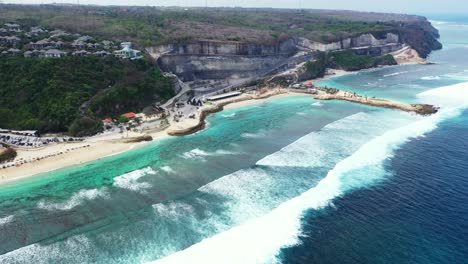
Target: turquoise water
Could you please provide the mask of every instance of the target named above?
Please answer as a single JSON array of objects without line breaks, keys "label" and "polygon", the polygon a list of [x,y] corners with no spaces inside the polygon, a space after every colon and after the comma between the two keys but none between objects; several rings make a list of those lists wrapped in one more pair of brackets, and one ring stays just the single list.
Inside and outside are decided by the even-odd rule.
[{"label": "turquoise water", "polygon": [[[428,102],[443,106],[443,111],[435,116],[423,117],[397,111],[362,106],[344,102],[318,102],[309,97],[300,96],[269,100],[257,105],[221,112],[209,117],[207,129],[194,135],[166,139],[123,154],[24,180],[0,187],[0,263],[141,263],[160,259],[164,263],[265,263],[284,262],[307,263],[318,258],[305,256],[304,252],[324,252],[313,238],[324,227],[323,222],[313,223],[314,229],[308,228],[318,212],[331,215],[340,208],[334,205],[356,193],[399,180],[388,161],[400,157],[398,150],[407,146],[414,140],[438,131],[449,121],[465,116],[463,97],[453,95],[451,88],[433,89],[468,82],[468,62],[461,54],[467,51],[458,38],[459,27],[449,23],[441,25],[442,40],[447,48],[430,56],[436,65],[418,65],[391,67],[337,78],[324,84],[363,93],[369,96],[379,96],[411,102]],[[336,257],[333,262],[340,261],[340,254],[332,254]],[[307,246],[303,248],[288,247],[296,244]],[[366,226],[365,221],[352,224]],[[455,89],[466,91],[466,85]],[[311,240],[301,239],[305,233]],[[360,213],[350,215],[359,218]]]}]

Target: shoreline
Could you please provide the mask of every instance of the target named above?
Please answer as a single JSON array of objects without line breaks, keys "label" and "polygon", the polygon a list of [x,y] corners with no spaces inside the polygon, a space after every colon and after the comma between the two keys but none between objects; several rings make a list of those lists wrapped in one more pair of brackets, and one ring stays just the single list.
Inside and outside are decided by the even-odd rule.
[{"label": "shoreline", "polygon": [[[211,114],[232,109],[240,108],[261,103],[270,98],[294,96],[299,96],[304,94],[287,91],[287,89],[277,89],[272,91],[259,95],[243,94],[241,98],[235,98],[218,101],[216,105],[210,106],[200,110],[197,119],[185,119],[179,123],[173,124],[161,131],[152,133],[139,133],[131,132],[131,137],[122,138],[120,134],[108,135],[102,135],[91,137],[80,143],[63,143],[39,149],[33,149],[29,150],[17,149],[18,155],[16,160],[21,161],[47,156],[48,157],[18,166],[0,169],[0,185],[40,175],[46,173],[98,160],[116,155],[145,146],[155,141],[174,136],[181,136],[188,135],[203,130],[206,125],[205,119]],[[305,81],[302,83],[312,82],[316,83],[347,75],[359,73],[361,71],[349,71],[330,69],[324,77]],[[153,141],[142,142],[124,143],[130,139],[139,137],[146,135],[152,136]],[[62,153],[59,155],[53,155],[56,153]]]},{"label": "shoreline", "polygon": [[[142,134],[133,132],[131,133],[132,137],[120,138],[120,135],[106,135],[89,138],[82,142],[78,143],[63,143],[49,146],[39,149],[33,149],[27,150],[21,149],[17,149],[18,155],[18,161],[26,160],[41,156],[51,156],[18,166],[0,169],[0,186],[6,184],[25,179],[38,176],[42,174],[70,167],[79,165],[117,155],[146,146],[152,142],[175,136],[183,136],[181,135],[170,135],[169,132],[174,127],[181,124],[175,124],[159,132]],[[212,114],[227,109],[235,109],[244,107],[248,105],[254,105],[263,102],[268,99],[277,97],[296,96],[300,94],[283,92],[278,94],[268,94],[268,96],[253,98],[255,97],[243,98],[239,101],[226,102],[221,109],[215,108],[214,112],[206,113],[203,119],[199,121],[201,126],[194,130],[192,127],[186,127],[192,131],[183,135],[191,134],[204,129],[205,118]],[[152,137],[152,141],[126,143],[124,142],[144,135],[148,135]],[[59,155],[53,155],[51,154],[63,152]],[[191,125],[189,121],[187,125]],[[209,111],[210,109],[204,110]]]}]

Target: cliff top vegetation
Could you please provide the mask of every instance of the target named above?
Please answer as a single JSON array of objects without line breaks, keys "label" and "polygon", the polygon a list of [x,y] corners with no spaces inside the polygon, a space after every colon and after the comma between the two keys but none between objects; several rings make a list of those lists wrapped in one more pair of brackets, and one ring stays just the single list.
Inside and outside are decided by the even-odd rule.
[{"label": "cliff top vegetation", "polygon": [[57,5],[37,5],[33,6],[19,5],[0,5],[0,22],[19,22],[26,24],[46,26],[84,34],[92,34],[115,40],[129,40],[144,46],[178,42],[187,42],[193,39],[207,39],[241,41],[259,43],[274,43],[281,39],[293,36],[301,36],[312,40],[326,43],[364,33],[378,33],[384,31],[399,31],[403,25],[417,24],[431,30],[431,26],[424,17],[409,15],[373,13],[346,11],[271,9],[224,8],[182,8],[176,7],[168,8],[146,7],[116,7]]}]

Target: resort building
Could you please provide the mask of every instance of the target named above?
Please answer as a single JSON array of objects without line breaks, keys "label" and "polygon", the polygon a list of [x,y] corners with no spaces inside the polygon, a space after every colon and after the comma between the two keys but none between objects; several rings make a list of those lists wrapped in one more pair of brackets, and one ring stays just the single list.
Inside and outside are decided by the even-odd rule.
[{"label": "resort building", "polygon": [[112,55],[110,52],[104,51],[98,51],[94,53],[97,57],[106,57]]},{"label": "resort building", "polygon": [[218,95],[214,96],[209,96],[211,97],[206,98],[206,100],[211,101],[215,101],[229,98],[234,97],[241,95],[241,92],[239,92],[235,91],[237,92],[232,92]]},{"label": "resort building", "polygon": [[18,44],[21,40],[21,39],[15,36],[8,36],[4,37],[0,37],[0,43],[5,43],[9,45],[14,45]]},{"label": "resort building", "polygon": [[48,50],[44,53],[44,57],[49,58],[61,58],[66,56],[67,54],[68,53],[55,49],[50,49],[52,50]]},{"label": "resort building", "polygon": [[48,39],[43,39],[36,42],[30,42],[27,46],[28,49],[47,49],[56,48],[60,48],[65,44],[61,41],[56,41],[58,42],[52,41],[51,41]]},{"label": "resort building", "polygon": [[122,49],[117,51],[114,51],[115,56],[121,58],[125,59],[129,59],[133,60],[142,58],[141,51],[132,49],[132,43],[130,42],[122,42],[121,45]]},{"label": "resort building", "polygon": [[21,32],[21,28],[20,25],[17,24],[7,23],[3,25],[5,25],[5,26],[9,31],[10,32],[17,32],[15,33]]},{"label": "resort building", "polygon": [[88,56],[90,53],[88,51],[84,50],[78,50],[80,51],[76,51],[72,53],[73,56],[84,57],[84,56]]}]

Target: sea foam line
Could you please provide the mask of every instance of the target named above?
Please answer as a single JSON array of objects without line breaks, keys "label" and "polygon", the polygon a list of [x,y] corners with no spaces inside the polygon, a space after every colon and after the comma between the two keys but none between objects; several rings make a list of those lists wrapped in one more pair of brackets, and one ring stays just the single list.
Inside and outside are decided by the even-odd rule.
[{"label": "sea foam line", "polygon": [[[294,198],[285,202],[264,216],[250,220],[243,224],[204,240],[184,250],[175,253],[167,257],[151,263],[259,263],[280,262],[276,257],[281,248],[297,244],[301,229],[301,219],[305,210],[312,209],[318,209],[328,205],[333,199],[340,196],[347,191],[347,187],[343,185],[342,178],[346,173],[369,166],[379,165],[392,156],[393,151],[412,138],[420,137],[436,128],[441,121],[457,116],[462,110],[467,107],[467,103],[457,104],[445,104],[439,113],[399,128],[389,131],[384,134],[373,139],[365,144],[353,154],[340,162],[314,187]],[[459,84],[461,85],[440,88],[423,93],[418,97],[425,98],[442,95],[446,98],[456,98],[457,94],[447,95],[446,92],[457,91],[463,94],[468,93],[468,84]],[[369,183],[364,179],[363,184]]]},{"label": "sea foam line", "polygon": [[152,187],[149,183],[145,182],[139,182],[138,180],[143,177],[147,175],[155,175],[157,172],[152,169],[151,167],[149,167],[142,169],[133,171],[114,178],[114,183],[113,185],[117,187],[134,191],[141,191],[145,189]]},{"label": "sea foam line", "polygon": [[37,205],[38,208],[47,210],[51,211],[58,210],[66,211],[64,210],[70,210],[88,200],[93,200],[100,197],[103,198],[108,198],[108,195],[105,189],[97,190],[99,189],[88,189],[86,190],[81,190],[73,194],[70,199],[66,201],[61,203],[57,203],[41,201]]}]

